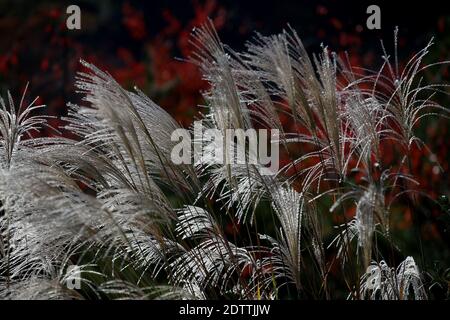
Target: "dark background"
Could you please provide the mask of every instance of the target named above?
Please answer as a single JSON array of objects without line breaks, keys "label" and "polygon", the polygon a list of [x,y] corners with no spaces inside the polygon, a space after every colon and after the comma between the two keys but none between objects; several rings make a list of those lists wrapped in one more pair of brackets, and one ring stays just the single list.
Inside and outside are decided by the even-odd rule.
[{"label": "dark background", "polygon": [[[125,86],[136,84],[171,111],[181,122],[188,123],[192,116],[192,109],[198,101],[197,87],[202,87],[197,78],[191,76],[188,88],[181,88],[179,99],[160,99],[169,88],[185,85],[179,74],[196,72],[180,62],[173,61],[173,57],[185,57],[189,52],[187,41],[191,28],[202,23],[209,16],[214,20],[223,41],[236,49],[242,49],[245,43],[257,32],[267,35],[279,32],[289,24],[298,32],[310,52],[319,52],[321,43],[338,52],[348,51],[352,58],[352,63],[368,67],[380,65],[381,50],[380,40],[384,39],[388,51],[392,52],[394,27],[400,26],[399,54],[404,60],[416,50],[424,46],[431,37],[435,37],[437,44],[433,49],[431,59],[448,59],[450,14],[444,1],[428,1],[421,3],[406,1],[260,1],[251,0],[243,1],[220,0],[151,1],[111,0],[89,1],[52,1],[0,0],[0,90],[4,96],[6,88],[18,94],[30,80],[30,96],[38,95],[54,114],[63,115],[66,101],[73,99],[73,81],[75,73],[79,68],[79,57],[107,70]],[[67,30],[65,26],[66,9],[69,4],[79,4],[82,14],[82,29],[78,31]],[[367,30],[366,25],[366,7],[372,3],[381,7],[382,30]]]}]

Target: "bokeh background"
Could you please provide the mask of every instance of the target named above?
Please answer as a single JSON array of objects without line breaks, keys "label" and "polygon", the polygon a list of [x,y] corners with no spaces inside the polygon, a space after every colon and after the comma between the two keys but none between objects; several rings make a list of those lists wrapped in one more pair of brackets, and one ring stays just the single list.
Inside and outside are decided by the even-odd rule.
[{"label": "bokeh background", "polygon": [[[52,1],[0,0],[0,93],[4,97],[8,89],[18,100],[26,84],[30,83],[27,100],[39,95],[39,102],[48,106],[47,113],[56,117],[50,120],[54,127],[62,125],[61,117],[65,115],[67,102],[78,102],[81,98],[74,92],[74,77],[81,68],[78,60],[82,58],[109,72],[125,87],[130,89],[136,85],[170,113],[182,126],[188,126],[201,109],[196,106],[202,103],[201,91],[207,86],[195,66],[182,60],[189,56],[192,49],[188,40],[192,28],[205,22],[208,17],[212,19],[223,42],[238,50],[257,32],[268,35],[282,31],[288,24],[298,32],[309,52],[318,53],[322,44],[339,53],[347,51],[354,66],[377,67],[382,63],[382,51],[380,40],[384,40],[387,51],[393,54],[395,26],[399,27],[399,52],[400,64],[404,64],[417,50],[422,49],[433,36],[435,44],[430,51],[426,62],[450,60],[450,11],[443,1],[428,0],[421,4],[409,1],[314,1],[310,0],[276,1],[248,0],[244,1],[218,0],[149,1],[116,0]],[[432,118],[420,122],[416,134],[426,142],[435,155],[423,149],[415,149],[412,155],[412,170],[421,184],[421,188],[432,200],[421,199],[421,229],[429,270],[434,270],[439,278],[442,266],[433,264],[435,260],[448,267],[450,263],[449,246],[450,242],[449,169],[450,156],[448,150],[450,143],[449,120]],[[66,28],[66,7],[71,4],[80,5],[82,15],[82,30],[71,31]],[[367,30],[366,25],[366,7],[372,3],[381,6],[381,30]],[[449,66],[444,65],[431,68],[425,75],[428,82],[449,82]],[[406,230],[411,229],[411,213],[406,208],[398,219],[398,226]],[[444,96],[440,102],[450,106],[450,100]],[[444,171],[437,170],[435,159],[441,164]],[[405,243],[409,234],[405,232]]]},{"label": "bokeh background", "polygon": [[[66,101],[73,99],[74,74],[79,70],[79,59],[83,58],[110,72],[122,85],[130,87],[135,84],[169,110],[180,122],[187,124],[191,120],[200,97],[199,92],[205,85],[195,67],[187,63],[173,59],[188,57],[191,50],[188,41],[192,28],[201,24],[209,17],[213,20],[223,41],[235,49],[242,49],[247,41],[257,32],[267,35],[279,32],[289,24],[298,32],[310,53],[319,52],[321,43],[336,52],[348,51],[353,64],[369,67],[380,65],[382,55],[380,40],[384,40],[387,50],[393,52],[393,29],[398,25],[400,30],[399,51],[401,58],[406,59],[416,50],[423,47],[434,36],[436,44],[429,57],[430,61],[449,59],[450,33],[450,14],[443,1],[427,1],[426,5],[418,5],[404,1],[314,1],[310,0],[282,1],[247,0],[243,1],[220,0],[148,1],[116,0],[52,1],[0,0],[0,88],[3,92],[8,89],[18,94],[29,80],[31,95],[39,95],[43,103],[47,104],[54,115],[64,114]],[[66,7],[71,4],[79,5],[82,12],[82,27],[79,31],[66,30]],[[366,9],[369,4],[379,4],[382,14],[382,30],[368,30],[365,25],[367,17]],[[444,67],[440,70],[434,69],[436,76],[448,77],[448,69]]]}]

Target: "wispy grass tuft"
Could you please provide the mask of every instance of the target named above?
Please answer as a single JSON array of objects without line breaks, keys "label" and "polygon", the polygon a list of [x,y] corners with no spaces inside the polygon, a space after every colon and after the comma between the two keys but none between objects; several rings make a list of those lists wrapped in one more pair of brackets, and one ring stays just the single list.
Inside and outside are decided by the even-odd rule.
[{"label": "wispy grass tuft", "polygon": [[[204,93],[205,107],[202,119],[207,126],[219,130],[260,128],[279,129],[283,168],[271,173],[264,164],[215,164],[207,152],[197,163],[176,165],[169,158],[175,142],[171,141],[171,133],[180,127],[174,119],[141,91],[130,92],[122,88],[110,75],[83,61],[85,72],[78,73],[76,85],[84,99],[81,105],[70,104],[65,127],[76,139],[62,137],[36,138],[33,133],[48,125],[42,111],[45,106],[25,105],[25,93],[17,107],[9,93],[7,102],[0,100],[0,297],[10,299],[69,299],[98,298],[123,299],[216,299],[221,298],[260,299],[307,298],[330,299],[339,297],[334,288],[338,286],[352,299],[427,299],[430,295],[418,257],[414,259],[394,235],[392,212],[396,203],[406,202],[411,211],[419,210],[410,194],[420,192],[408,161],[413,144],[425,145],[414,132],[418,122],[427,115],[449,116],[449,110],[434,100],[437,95],[446,93],[446,85],[425,83],[422,72],[433,65],[422,64],[431,42],[402,68],[384,52],[381,68],[373,71],[354,68],[324,47],[318,55],[309,55],[295,31],[290,28],[279,35],[268,37],[257,35],[244,53],[236,52],[222,44],[211,22],[193,31],[192,43],[196,50],[190,60],[199,67],[210,86]],[[385,163],[384,144],[397,143],[395,163]],[[67,285],[69,280],[79,282],[82,287],[74,288]]]}]

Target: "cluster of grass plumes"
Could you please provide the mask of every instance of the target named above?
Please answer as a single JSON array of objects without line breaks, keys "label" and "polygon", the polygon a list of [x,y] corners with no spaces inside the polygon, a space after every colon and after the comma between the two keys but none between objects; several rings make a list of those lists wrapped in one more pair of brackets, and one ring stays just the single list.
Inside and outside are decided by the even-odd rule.
[{"label": "cluster of grass plumes", "polygon": [[[278,172],[268,172],[265,165],[216,164],[207,155],[191,165],[174,165],[170,156],[174,144],[170,134],[180,126],[169,115],[140,91],[127,92],[111,76],[84,62],[87,72],[78,74],[76,86],[84,97],[83,105],[70,105],[65,127],[72,137],[33,138],[33,131],[47,125],[46,118],[35,111],[43,106],[24,105],[23,97],[17,108],[9,95],[7,104],[1,100],[0,123],[0,194],[2,209],[0,216],[0,298],[132,298],[213,299],[220,298],[255,299],[311,298],[388,299],[428,299],[434,282],[428,282],[419,260],[404,250],[392,222],[391,214],[396,203],[406,205],[414,213],[423,194],[410,172],[408,156],[412,146],[427,147],[414,133],[415,124],[423,117],[436,114],[447,116],[449,111],[433,100],[436,94],[445,93],[445,85],[424,84],[420,74],[428,67],[422,61],[430,46],[419,52],[401,68],[384,53],[382,67],[375,71],[354,68],[324,48],[320,55],[310,58],[293,29],[271,37],[257,36],[244,53],[234,52],[222,44],[209,23],[193,32],[192,43],[196,50],[190,61],[198,65],[210,87],[204,94],[205,108],[202,119],[208,126],[219,130],[260,128],[279,129],[283,166]],[[396,163],[384,163],[384,144],[396,144]],[[68,288],[66,281],[75,277],[81,282],[81,288]]]}]

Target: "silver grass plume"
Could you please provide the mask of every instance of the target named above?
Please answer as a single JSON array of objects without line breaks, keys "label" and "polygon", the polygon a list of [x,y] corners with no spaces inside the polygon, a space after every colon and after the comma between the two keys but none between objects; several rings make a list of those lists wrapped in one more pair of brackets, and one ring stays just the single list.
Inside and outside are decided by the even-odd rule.
[{"label": "silver grass plume", "polygon": [[374,262],[367,268],[367,272],[361,277],[361,294],[363,299],[380,300],[407,300],[411,299],[418,300],[423,300],[428,298],[423,284],[420,272],[413,258],[408,256],[397,268],[397,270],[388,266],[384,260],[379,263]]},{"label": "silver grass plume", "polygon": [[[325,48],[316,56],[310,57],[297,34],[291,29],[273,37],[257,35],[244,53],[235,52],[221,43],[210,21],[193,32],[192,43],[195,48],[191,61],[198,65],[210,87],[204,93],[206,112],[200,116],[206,127],[225,133],[227,129],[253,129],[259,127],[280,130],[279,142],[286,152],[288,160],[281,170],[272,173],[264,164],[218,164],[213,161],[214,150],[205,150],[197,163],[176,165],[170,159],[174,144],[170,135],[180,127],[170,115],[137,89],[133,92],[125,90],[107,73],[83,61],[86,71],[78,74],[76,85],[84,99],[81,105],[70,104],[65,129],[77,138],[34,138],[33,132],[47,125],[45,116],[39,114],[42,106],[25,105],[23,96],[17,109],[9,92],[7,103],[0,101],[0,202],[0,298],[33,298],[82,299],[87,289],[96,296],[117,299],[202,299],[232,296],[241,299],[273,299],[292,289],[299,297],[306,291],[304,278],[317,270],[318,292],[326,298],[331,297],[327,283],[333,266],[340,265],[344,280],[352,289],[352,297],[367,299],[427,299],[428,295],[421,272],[410,255],[395,269],[387,266],[386,262],[374,263],[383,254],[375,243],[382,236],[394,250],[400,251],[390,236],[390,218],[392,203],[409,190],[402,180],[414,182],[414,177],[398,168],[383,167],[380,145],[385,138],[398,141],[407,148],[398,151],[405,160],[412,143],[424,144],[413,133],[418,120],[439,111],[445,115],[449,111],[432,100],[434,94],[442,91],[444,86],[423,83],[419,74],[432,65],[421,66],[429,45],[413,57],[402,70],[384,54],[384,63],[380,69],[361,75]],[[259,215],[272,217],[274,231],[259,233]],[[326,216],[341,214],[346,219],[335,228],[324,224]],[[223,221],[229,221],[246,231],[234,237],[227,232]],[[355,254],[361,259],[352,272],[357,280],[351,283],[346,274]],[[65,282],[74,276],[83,284],[83,290],[68,289]],[[296,130],[287,130],[280,119],[282,113],[296,124]],[[231,154],[243,141],[238,139],[223,150]],[[345,216],[348,205],[355,207],[355,215],[348,220]],[[362,174],[361,182],[355,183],[350,176],[355,172]],[[71,267],[78,264],[82,273],[74,275]],[[180,196],[174,202],[167,190]],[[246,149],[247,157],[255,156]]]}]

